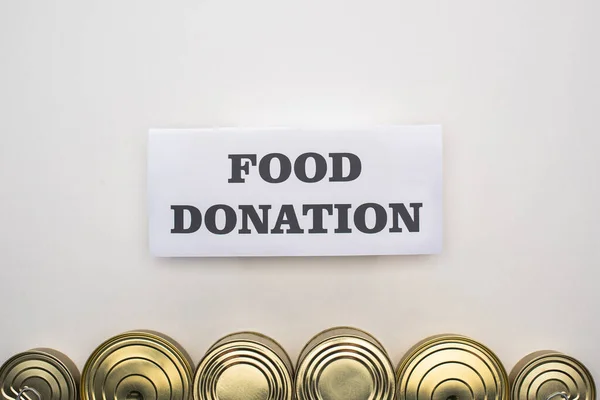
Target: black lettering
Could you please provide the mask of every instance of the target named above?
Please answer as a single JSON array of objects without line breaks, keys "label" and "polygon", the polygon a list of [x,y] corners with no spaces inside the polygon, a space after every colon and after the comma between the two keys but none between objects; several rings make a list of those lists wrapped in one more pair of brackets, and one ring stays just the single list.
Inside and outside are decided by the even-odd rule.
[{"label": "black lettering", "polygon": [[[242,177],[242,171],[244,171],[247,176],[249,173],[249,165],[256,166],[257,160],[256,154],[232,154],[227,156],[231,161],[231,177],[228,181],[228,183],[243,183],[246,181]],[[242,164],[243,159],[250,161]]]},{"label": "black lettering", "polygon": [[337,211],[338,215],[338,227],[333,231],[336,233],[351,233],[353,229],[349,228],[348,219],[348,214],[350,207],[351,209],[351,204],[335,204],[334,207]]},{"label": "black lettering", "polygon": [[250,219],[255,229],[258,234],[268,234],[268,210],[271,209],[271,205],[259,205],[258,207],[262,212],[262,220],[259,216],[257,211],[255,207],[251,205],[239,205],[238,209],[239,208],[242,212],[242,228],[237,231],[241,234],[249,234],[252,232],[248,227],[248,220]]},{"label": "black lettering", "polygon": [[[294,164],[294,171],[296,176],[300,181],[308,183],[312,183],[320,181],[324,178],[327,172],[327,163],[324,157],[317,153],[302,153],[296,160]],[[308,177],[306,171],[306,163],[309,158],[313,158],[315,162],[315,175],[311,178]]]},{"label": "black lettering", "polygon": [[400,215],[404,225],[405,225],[409,232],[419,232],[420,230],[419,212],[423,204],[421,203],[411,203],[409,204],[413,211],[414,218],[411,217],[407,209],[403,203],[393,203],[389,205],[392,210],[393,220],[393,224],[389,231],[392,232],[402,232],[402,228],[399,225],[399,221],[398,216]]},{"label": "black lettering", "polygon": [[323,211],[327,211],[328,215],[332,215],[333,211],[333,206],[330,204],[313,204],[311,205],[303,205],[303,215],[307,215],[309,211],[312,211],[313,223],[312,228],[308,230],[308,234],[317,233],[327,233],[327,229],[323,228]]},{"label": "black lettering", "polygon": [[[362,232],[371,234],[380,232],[384,229],[387,223],[387,214],[385,209],[380,205],[376,203],[366,203],[359,206],[356,210],[354,214],[354,223],[357,229]],[[371,207],[375,212],[375,225],[371,228],[366,227],[366,211]]]},{"label": "black lettering", "polygon": [[[233,208],[227,205],[221,204],[216,204],[207,209],[205,213],[205,226],[211,233],[216,234],[227,234],[231,232],[235,227],[237,223],[237,217],[236,213]],[[223,228],[219,229],[216,225],[216,214],[218,210],[222,210],[225,214],[225,224]]]},{"label": "black lettering", "polygon": [[[267,182],[272,183],[279,183],[283,182],[288,179],[291,174],[291,161],[284,154],[278,153],[270,153],[265,156],[260,160],[259,165],[259,173],[262,179]],[[280,166],[280,172],[278,177],[274,178],[271,174],[271,162],[274,158],[278,159]]]},{"label": "black lettering", "polygon": [[[174,205],[170,207],[174,212],[174,225],[172,230],[171,228],[171,233],[193,233],[197,231],[201,227],[202,221],[202,215],[199,209],[193,206],[189,205]],[[190,216],[190,224],[188,228],[184,228],[184,213],[185,211],[189,212]]]},{"label": "black lettering", "polygon": [[300,227],[298,221],[293,205],[282,205],[281,209],[274,227],[271,231],[272,234],[280,234],[284,233],[283,229],[280,227],[284,224],[287,224],[289,227],[285,233],[294,234],[297,234],[305,232]]},{"label": "black lettering", "polygon": [[[354,180],[358,178],[361,173],[362,169],[362,165],[359,157],[354,154],[350,153],[330,153],[329,155],[332,159],[332,176],[328,181],[335,182],[345,182]],[[344,158],[348,159],[350,167],[347,175],[344,177],[343,170],[343,160]]]}]

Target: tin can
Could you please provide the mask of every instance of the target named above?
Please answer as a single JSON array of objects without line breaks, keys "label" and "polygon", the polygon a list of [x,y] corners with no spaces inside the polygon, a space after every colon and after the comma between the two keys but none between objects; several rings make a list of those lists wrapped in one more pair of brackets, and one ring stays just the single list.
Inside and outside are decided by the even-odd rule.
[{"label": "tin can", "polygon": [[383,346],[371,335],[363,331],[348,327],[336,327],[320,333],[310,340],[301,352],[297,366],[295,379],[297,400],[313,400],[317,399],[336,400],[393,400],[395,391],[395,384],[393,366]]},{"label": "tin can", "polygon": [[111,338],[100,345],[92,354],[84,366],[81,385],[81,400],[189,400],[191,391],[192,371],[191,360],[183,348],[172,339],[159,333],[151,331],[131,331]]},{"label": "tin can", "polygon": [[430,337],[418,343],[410,349],[400,363],[397,372],[397,400],[448,400],[473,399],[508,400],[508,381],[506,371],[498,358],[492,351],[482,344],[469,338],[458,335],[448,334]]},{"label": "tin can", "polygon": [[80,375],[76,365],[64,354],[56,350],[45,348],[37,348],[13,356],[0,367],[0,382],[3,399],[36,400],[76,400],[78,396],[78,390]]},{"label": "tin can", "polygon": [[281,346],[271,338],[255,332],[241,332],[226,336],[215,343],[208,351],[199,364],[194,376],[193,389],[193,400],[293,400],[293,388],[292,384],[293,368],[290,358]]},{"label": "tin can", "polygon": [[532,353],[525,357],[516,364],[510,374],[511,390],[511,399],[516,400],[596,400],[596,390],[594,381],[590,373],[582,363],[571,357],[556,351],[546,350]]}]

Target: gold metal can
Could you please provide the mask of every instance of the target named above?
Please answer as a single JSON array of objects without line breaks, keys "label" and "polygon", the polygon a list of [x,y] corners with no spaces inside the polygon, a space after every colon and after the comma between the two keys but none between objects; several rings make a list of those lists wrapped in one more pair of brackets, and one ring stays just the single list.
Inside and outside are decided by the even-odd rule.
[{"label": "gold metal can", "polygon": [[79,377],[79,372],[75,364],[64,354],[56,350],[45,348],[37,348],[13,356],[0,367],[0,382],[3,399],[42,400],[76,400],[78,395]]},{"label": "gold metal can", "polygon": [[448,334],[430,337],[418,343],[410,349],[400,363],[397,372],[397,400],[450,400],[471,399],[508,400],[508,381],[506,371],[498,358],[492,351],[482,344],[464,336]]},{"label": "gold metal can", "polygon": [[545,350],[531,353],[516,364],[510,374],[511,390],[511,400],[562,400],[596,400],[596,390],[594,381],[590,373],[582,363],[571,357],[556,351]]},{"label": "gold metal can", "polygon": [[241,332],[226,336],[218,341],[209,349],[196,370],[193,385],[193,400],[292,400],[293,396],[292,376],[293,368],[289,356],[279,344],[269,337],[253,332]]},{"label": "gold metal can", "polygon": [[92,354],[84,366],[81,385],[81,400],[189,400],[191,391],[192,369],[191,359],[179,344],[169,337],[153,331],[131,331],[111,338],[100,345]]},{"label": "gold metal can", "polygon": [[395,383],[393,367],[384,347],[372,336],[365,332],[354,328],[346,327],[337,327],[325,331],[317,335],[309,341],[302,351],[299,358],[295,380],[297,400],[393,400],[395,391]]}]

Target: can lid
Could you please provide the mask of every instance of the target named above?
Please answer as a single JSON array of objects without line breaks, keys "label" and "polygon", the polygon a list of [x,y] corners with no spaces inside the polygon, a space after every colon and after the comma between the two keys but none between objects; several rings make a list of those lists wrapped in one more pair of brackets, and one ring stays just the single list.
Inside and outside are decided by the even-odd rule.
[{"label": "can lid", "polygon": [[453,400],[466,398],[471,399],[506,400],[508,396],[508,381],[505,370],[500,361],[491,350],[476,341],[460,335],[439,335],[422,340],[410,350],[398,366],[397,379],[398,400]]},{"label": "can lid", "polygon": [[52,349],[39,348],[17,354],[4,363],[0,369],[0,378],[3,399],[36,400],[75,400],[78,394],[79,372],[73,362],[64,354]]},{"label": "can lid", "polygon": [[351,328],[334,328],[315,336],[303,350],[297,368],[296,381],[296,394],[298,400],[312,400],[316,399],[339,400],[390,400],[394,398],[395,390],[395,384],[393,367],[389,358],[382,347],[374,338],[362,331]]},{"label": "can lid", "polygon": [[279,400],[292,400],[293,396],[292,381],[292,367],[289,358],[281,346],[271,338],[254,332],[242,332],[226,336],[211,347],[200,363],[195,374],[193,386],[193,395],[195,400],[246,400],[250,399]]},{"label": "can lid", "polygon": [[188,400],[190,396],[192,370],[190,358],[181,347],[172,339],[156,332],[148,331],[132,331],[110,338],[99,346],[92,354],[86,363],[82,373],[81,394],[81,400],[109,400],[113,399],[132,400]]},{"label": "can lid", "polygon": [[582,363],[575,359],[559,352],[546,350],[533,353],[525,357],[515,365],[510,375],[511,387],[511,397],[515,400],[595,400],[596,396],[595,384],[590,373]]}]

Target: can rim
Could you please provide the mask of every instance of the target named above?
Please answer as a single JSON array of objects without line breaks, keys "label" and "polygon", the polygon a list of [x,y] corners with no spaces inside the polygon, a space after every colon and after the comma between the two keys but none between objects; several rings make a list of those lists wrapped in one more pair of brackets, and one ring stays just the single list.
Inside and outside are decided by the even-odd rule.
[{"label": "can rim", "polygon": [[123,335],[127,334],[131,334],[133,335],[137,334],[148,335],[153,337],[159,341],[165,344],[175,347],[181,354],[188,364],[193,374],[193,361],[190,355],[180,343],[172,337],[161,332],[153,330],[143,329],[137,329],[124,332]]},{"label": "can rim", "polygon": [[[250,330],[242,330],[225,335],[212,344],[205,353],[204,355],[197,365],[196,371],[206,356],[207,356],[216,348],[229,342],[228,339],[233,338],[231,337],[248,334],[246,335],[257,336],[271,342],[278,347],[284,357],[283,362],[291,376],[293,377],[294,369],[294,365],[289,355],[283,346],[278,341],[267,335],[262,333]],[[255,340],[244,338],[243,340],[265,346],[265,344]],[[272,350],[277,356],[281,358],[280,355],[276,351]]]},{"label": "can rim", "polygon": [[[222,337],[210,346],[196,367],[191,384],[191,394],[190,399],[199,400],[204,399],[208,390],[214,389],[213,385],[217,384],[220,374],[216,375],[210,372],[223,361],[232,360],[236,357],[244,359],[258,355],[267,360],[263,366],[268,367],[269,375],[268,379],[272,379],[284,391],[286,399],[294,399],[294,368],[289,356],[283,347],[274,339],[264,334],[249,330],[230,333]],[[246,355],[251,351],[253,356]]]},{"label": "can rim", "polygon": [[529,365],[545,358],[554,357],[562,358],[571,362],[581,369],[581,370],[589,380],[590,384],[589,390],[591,399],[595,399],[596,395],[596,385],[593,376],[587,367],[579,360],[571,356],[556,350],[539,350],[528,354],[518,361],[512,369],[509,378],[511,396],[515,386],[515,382],[522,376]]},{"label": "can rim", "polygon": [[[313,343],[317,337],[332,331],[346,329],[352,331],[356,331],[366,335],[389,359],[389,355],[385,348],[380,341],[375,338],[372,334],[362,329],[351,326],[341,325],[326,329],[315,334],[308,340],[301,350],[299,354],[297,362],[295,367],[298,367],[306,357],[310,351],[308,347],[315,347],[319,343]],[[362,339],[362,337],[350,334],[346,335],[332,336],[324,340],[328,340],[335,337],[343,337],[341,336],[356,337]]]},{"label": "can rim", "polygon": [[443,333],[429,336],[421,340],[409,348],[398,364],[396,375],[397,390],[400,391],[401,386],[400,383],[402,377],[408,364],[423,351],[432,345],[449,341],[457,341],[477,348],[487,355],[497,368],[499,377],[504,388],[502,395],[503,400],[509,399],[510,391],[509,381],[507,371],[499,357],[486,345],[470,337],[464,335],[452,333]]},{"label": "can rim", "polygon": [[75,382],[75,385],[78,389],[80,382],[80,372],[77,366],[72,359],[62,352],[55,349],[43,347],[40,347],[29,350],[29,352],[35,352],[39,354],[44,354],[50,356],[63,366],[71,375]]},{"label": "can rim", "polygon": [[80,384],[80,396],[81,400],[88,400],[88,395],[87,382],[89,373],[92,365],[97,358],[101,354],[111,345],[131,338],[150,339],[163,345],[172,350],[172,354],[178,359],[185,370],[190,384],[193,380],[194,371],[191,358],[182,346],[175,340],[171,337],[158,331],[142,329],[138,329],[128,331],[109,337],[98,345],[85,362],[81,375]]},{"label": "can rim", "polygon": [[[37,357],[34,359],[51,363],[56,363],[57,366],[60,366],[65,373],[61,374],[64,377],[68,384],[72,385],[73,389],[73,398],[78,398],[79,387],[80,383],[80,373],[75,363],[65,354],[57,350],[50,348],[39,347],[17,353],[4,362],[0,367],[0,371],[4,370],[8,365],[17,361],[21,358],[29,356],[39,356],[46,358],[44,359]],[[52,361],[47,360],[48,358]]]},{"label": "can rim", "polygon": [[506,371],[499,357],[487,346],[480,342],[465,335],[450,333],[446,333],[442,334],[437,334],[429,336],[419,341],[410,347],[405,353],[398,364],[397,369],[398,378],[412,357],[422,349],[439,342],[454,340],[465,342],[471,344],[483,349],[495,361],[502,367],[506,376]]},{"label": "can rim", "polygon": [[[381,370],[382,384],[379,395],[378,399],[395,399],[396,395],[396,381],[394,372],[394,366],[385,348],[380,341],[368,332],[361,329],[350,326],[337,326],[322,331],[313,336],[306,344],[303,348],[299,356],[296,368],[296,375],[294,379],[296,399],[307,399],[305,391],[307,390],[304,386],[309,380],[316,377],[312,374],[308,373],[307,369],[311,363],[323,363],[324,359],[320,355],[322,354],[318,351],[313,355],[314,360],[310,360],[309,358],[313,351],[321,346],[328,346],[327,342],[337,339],[347,339],[362,349],[361,355],[363,351],[373,357],[373,362],[376,363]],[[339,346],[337,343],[332,343],[331,348]],[[327,334],[339,330],[340,334]],[[324,336],[322,340],[316,340],[322,336]],[[329,363],[325,359],[325,365]]]},{"label": "can rim", "polygon": [[110,337],[106,339],[97,346],[87,359],[82,372],[82,381],[89,367],[90,362],[100,353],[106,348],[108,344],[120,341],[126,338],[135,338],[136,336],[140,336],[140,338],[150,338],[175,349],[180,352],[186,368],[193,373],[193,363],[191,357],[183,347],[176,340],[169,336],[158,331],[141,329],[137,329],[124,332]]},{"label": "can rim", "polygon": [[543,358],[550,355],[564,355],[558,351],[550,350],[539,350],[530,353],[521,358],[513,367],[509,375],[509,379],[511,387],[511,391],[513,385],[516,380],[527,366],[538,359]]}]

